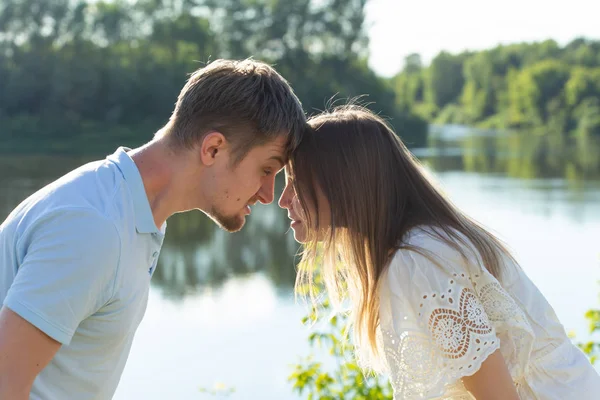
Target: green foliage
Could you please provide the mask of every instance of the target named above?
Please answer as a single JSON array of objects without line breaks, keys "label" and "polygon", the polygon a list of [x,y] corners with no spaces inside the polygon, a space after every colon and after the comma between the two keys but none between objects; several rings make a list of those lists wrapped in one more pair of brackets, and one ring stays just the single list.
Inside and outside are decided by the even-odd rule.
[{"label": "green foliage", "polygon": [[[579,344],[580,348],[589,356],[592,363],[595,363],[600,355],[600,341],[591,340],[584,343]],[[600,310],[596,309],[591,309],[586,312],[585,317],[588,321],[589,325],[590,333],[594,334],[600,332]]]},{"label": "green foliage", "polygon": [[467,118],[465,114],[463,109],[459,105],[453,104],[449,104],[436,116],[435,123],[440,125],[453,124],[467,124]]},{"label": "green foliage", "polygon": [[576,132],[578,136],[584,139],[590,136],[600,136],[600,101],[598,97],[587,97],[575,108],[574,115],[577,116],[577,122]]},{"label": "green foliage", "polygon": [[[586,137],[599,135],[596,99],[600,97],[600,41],[577,39],[562,47],[552,40],[536,43],[525,43],[501,46],[488,50],[454,55],[442,51],[427,68],[413,61],[419,57],[413,55],[411,64],[407,61],[404,70],[391,80],[399,107],[410,107],[420,116],[436,123],[449,123],[474,125],[485,128],[520,129],[533,133]],[[417,92],[413,89],[417,82],[422,90]]]},{"label": "green foliage", "polygon": [[368,94],[366,101],[373,110],[389,118],[401,135],[412,142],[423,142],[427,127],[426,122],[415,117],[409,109],[397,109],[394,90],[367,66],[367,40],[364,27],[364,7],[367,0],[242,0],[185,0],[181,1],[153,0],[128,1],[58,0],[47,2],[32,0],[1,0],[0,6],[0,117],[3,151],[105,153],[118,144],[133,145],[144,142],[167,121],[180,91],[190,73],[212,59],[253,57],[271,63],[292,84],[309,114],[325,108],[332,97],[344,99]]},{"label": "green foliage", "polygon": [[[585,317],[588,323],[589,329],[589,333],[591,336],[590,340],[578,344],[578,345],[584,353],[588,355],[592,364],[595,364],[600,356],[600,309],[590,309],[585,313]],[[570,335],[574,338],[576,335]]]},{"label": "green foliage", "polygon": [[597,362],[600,356],[600,309],[590,309],[585,313],[585,317],[588,322],[589,329],[589,333],[591,336],[590,340],[582,343],[578,343],[579,346],[585,354],[587,354],[593,364]]},{"label": "green foliage", "polygon": [[[293,391],[310,400],[391,400],[393,396],[392,387],[385,378],[371,373],[367,374],[361,369],[356,360],[353,352],[354,348],[350,340],[348,318],[346,314],[339,312],[332,314],[332,307],[326,298],[316,306],[312,306],[310,312],[302,320],[303,324],[311,323],[313,328],[307,339],[312,347],[318,349],[326,349],[334,367],[327,368],[323,362],[316,361],[314,353],[306,357],[303,361],[296,365],[289,379],[293,386]],[[322,283],[318,275],[315,280],[315,290],[322,291]]]},{"label": "green foliage", "polygon": [[428,102],[434,104],[440,109],[449,103],[456,102],[460,95],[464,84],[464,77],[462,72],[463,66],[463,60],[461,56],[454,56],[446,52],[442,52],[434,58],[428,70],[426,82],[426,98]]}]

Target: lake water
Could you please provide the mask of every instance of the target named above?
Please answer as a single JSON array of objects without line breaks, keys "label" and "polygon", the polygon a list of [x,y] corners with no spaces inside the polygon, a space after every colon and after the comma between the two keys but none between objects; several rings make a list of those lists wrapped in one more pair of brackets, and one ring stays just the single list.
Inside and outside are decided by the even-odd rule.
[{"label": "lake water", "polygon": [[[287,378],[292,371],[292,365],[311,352],[306,339],[310,331],[300,323],[306,311],[302,303],[296,304],[292,292],[294,277],[294,255],[299,249],[288,229],[286,213],[275,204],[256,206],[243,231],[233,234],[222,232],[200,212],[177,215],[170,219],[165,243],[153,281],[146,315],[140,326],[115,399],[251,399],[274,400],[295,399]],[[434,130],[427,148],[412,150],[428,167],[441,186],[457,205],[482,222],[506,241],[533,280],[547,297],[567,329],[577,334],[577,340],[589,339],[585,310],[600,306],[598,299],[600,271],[600,145],[588,142],[574,146],[552,139],[511,135],[499,137],[458,127],[446,127]],[[49,156],[15,157],[3,156],[0,162],[0,216],[2,220],[24,197],[90,157],[69,158]],[[201,392],[199,387],[212,388],[221,383],[236,390],[230,395],[221,397]],[[279,194],[282,181],[278,175]]]}]

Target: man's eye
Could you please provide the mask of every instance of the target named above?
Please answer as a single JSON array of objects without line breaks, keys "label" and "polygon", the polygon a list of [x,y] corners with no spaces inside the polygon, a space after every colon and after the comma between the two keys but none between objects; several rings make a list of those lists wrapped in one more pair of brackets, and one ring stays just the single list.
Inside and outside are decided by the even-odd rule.
[{"label": "man's eye", "polygon": [[271,174],[272,172],[273,171],[269,169],[265,169],[264,171],[263,169],[263,173],[267,176]]}]

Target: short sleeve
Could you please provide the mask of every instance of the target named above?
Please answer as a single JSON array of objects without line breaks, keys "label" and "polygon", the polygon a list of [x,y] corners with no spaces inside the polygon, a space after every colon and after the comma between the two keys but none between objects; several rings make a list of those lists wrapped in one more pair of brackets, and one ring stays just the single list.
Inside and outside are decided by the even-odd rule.
[{"label": "short sleeve", "polygon": [[15,278],[4,301],[5,305],[52,338],[63,344],[69,344],[80,322],[94,313],[111,298],[120,256],[120,238],[115,226],[111,221],[94,210],[80,209],[64,209],[41,217],[28,228],[17,243],[17,250],[20,260]]},{"label": "short sleeve", "polygon": [[412,250],[400,250],[394,257],[387,274],[386,296],[382,298],[382,310],[387,310],[387,315],[382,315],[384,350],[395,393],[395,399],[430,399],[448,395],[462,385],[460,378],[475,373],[487,357],[499,348],[499,340],[475,288],[476,284],[466,273],[461,271],[461,258],[436,258],[434,263],[429,257]]}]

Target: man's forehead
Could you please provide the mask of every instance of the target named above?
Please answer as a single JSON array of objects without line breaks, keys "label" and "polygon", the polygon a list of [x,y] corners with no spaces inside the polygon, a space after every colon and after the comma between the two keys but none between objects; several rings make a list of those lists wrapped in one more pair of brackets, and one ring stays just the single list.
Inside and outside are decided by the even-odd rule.
[{"label": "man's forehead", "polygon": [[288,137],[280,135],[275,139],[269,142],[264,145],[264,149],[269,160],[273,160],[279,162],[283,168],[287,162],[287,155]]}]

